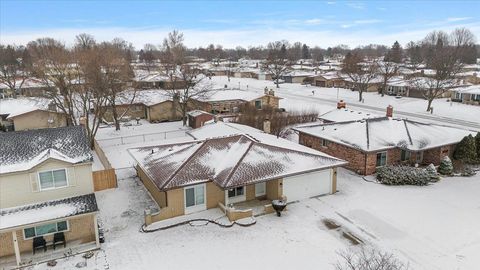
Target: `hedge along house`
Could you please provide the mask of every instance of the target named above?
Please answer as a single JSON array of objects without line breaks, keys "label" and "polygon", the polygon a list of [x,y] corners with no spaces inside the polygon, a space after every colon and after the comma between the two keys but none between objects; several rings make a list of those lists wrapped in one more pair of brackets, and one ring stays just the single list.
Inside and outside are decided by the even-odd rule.
[{"label": "hedge along house", "polygon": [[238,112],[239,107],[245,104],[249,104],[257,109],[261,109],[265,107],[279,108],[279,103],[280,97],[275,96],[275,92],[271,90],[263,93],[257,93],[241,90],[220,90],[211,93],[211,95],[193,100],[193,104],[202,110],[207,112],[224,114],[225,113],[234,113]]},{"label": "hedge along house", "polygon": [[[0,133],[0,207],[0,265],[9,266],[15,266],[63,257],[65,250],[52,251],[52,247],[55,234],[64,239],[66,247],[75,252],[90,250],[99,248],[99,242],[97,222],[98,208],[93,190],[92,173],[92,162],[93,158],[89,147],[84,129],[80,126]],[[34,239],[45,240],[46,253],[41,249],[33,256]]]},{"label": "hedge along house", "polygon": [[[116,110],[119,117],[130,119],[146,119],[150,122],[161,122],[181,120],[182,116],[179,110],[179,102],[174,100],[163,91],[154,89],[152,90],[140,90],[136,91],[130,90],[120,93],[116,99]],[[113,107],[106,105],[96,109],[101,109],[105,110],[104,119],[109,122],[113,121]]]},{"label": "hedge along house", "polygon": [[[452,155],[456,145],[464,137],[475,132],[446,126],[422,123],[404,119],[398,119],[390,117],[380,117],[361,120],[302,126],[293,129],[299,133],[299,143],[348,161],[348,168],[360,174],[367,175],[375,173],[376,169],[382,166],[402,163],[427,165],[431,163],[438,165],[443,157]],[[391,113],[394,109],[390,107],[387,112]]]},{"label": "hedge along house", "polygon": [[15,130],[16,131],[38,129],[46,128],[63,127],[67,125],[66,116],[64,113],[57,111],[56,106],[53,105],[49,99],[37,97],[21,97],[15,98],[0,99],[0,126],[4,126],[5,130],[11,131]]},{"label": "hedge along house", "polygon": [[345,164],[345,162],[322,153],[242,125],[218,122],[206,125],[190,134],[198,140],[180,143],[138,148],[129,150],[137,163],[137,170],[139,177],[160,207],[160,211],[150,217],[153,222],[217,207],[233,210],[237,203],[263,199],[270,200],[284,198],[291,202],[319,195],[330,194],[336,192],[336,168]]}]

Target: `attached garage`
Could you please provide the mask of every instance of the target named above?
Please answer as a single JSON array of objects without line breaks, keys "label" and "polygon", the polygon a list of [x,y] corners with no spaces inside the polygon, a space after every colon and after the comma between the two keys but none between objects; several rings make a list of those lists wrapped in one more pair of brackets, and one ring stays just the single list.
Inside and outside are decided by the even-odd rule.
[{"label": "attached garage", "polygon": [[332,186],[333,180],[332,173],[332,169],[323,170],[300,175],[284,178],[283,183],[283,193],[287,198],[288,202],[305,199],[316,196],[328,194],[332,194]]}]

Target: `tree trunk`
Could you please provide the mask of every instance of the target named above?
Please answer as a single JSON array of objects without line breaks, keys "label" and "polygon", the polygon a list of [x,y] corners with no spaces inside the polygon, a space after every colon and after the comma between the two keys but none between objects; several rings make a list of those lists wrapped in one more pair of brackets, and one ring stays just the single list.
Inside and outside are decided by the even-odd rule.
[{"label": "tree trunk", "polygon": [[434,100],[430,98],[426,101],[428,101],[427,106],[427,110],[425,111],[430,112],[431,110],[431,106],[433,101]]},{"label": "tree trunk", "polygon": [[279,79],[277,76],[276,81],[276,88],[279,88]]},{"label": "tree trunk", "polygon": [[363,98],[363,91],[364,90],[358,89],[359,97],[359,102],[361,102]]},{"label": "tree trunk", "polygon": [[112,112],[113,118],[115,125],[115,129],[116,131],[120,130],[120,125],[118,117],[118,112],[117,114],[116,108],[114,105],[112,108]]}]

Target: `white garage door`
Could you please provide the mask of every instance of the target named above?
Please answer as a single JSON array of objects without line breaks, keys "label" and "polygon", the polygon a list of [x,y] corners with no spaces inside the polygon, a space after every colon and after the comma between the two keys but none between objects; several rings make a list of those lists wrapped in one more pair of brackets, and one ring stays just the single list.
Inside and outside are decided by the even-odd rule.
[{"label": "white garage door", "polygon": [[283,181],[283,194],[287,197],[287,201],[291,202],[308,198],[315,196],[327,194],[331,193],[332,179],[331,174],[332,170],[330,169],[286,178]]}]

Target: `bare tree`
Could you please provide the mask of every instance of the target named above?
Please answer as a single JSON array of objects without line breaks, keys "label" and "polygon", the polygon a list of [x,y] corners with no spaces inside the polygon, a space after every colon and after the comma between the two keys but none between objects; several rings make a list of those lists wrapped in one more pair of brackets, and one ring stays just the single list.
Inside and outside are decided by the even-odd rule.
[{"label": "bare tree", "polygon": [[372,81],[377,75],[377,68],[378,66],[376,62],[366,63],[362,62],[364,58],[357,52],[351,53],[349,52],[344,59],[342,67],[342,73],[346,74],[353,84],[354,86],[354,90],[357,90],[359,94],[359,101],[363,101],[363,93],[366,92],[369,86]]},{"label": "bare tree", "polygon": [[84,50],[89,49],[96,45],[96,41],[94,37],[92,35],[84,33],[81,33],[75,37],[75,47],[77,50],[80,49]]},{"label": "bare tree", "polygon": [[[101,55],[101,63],[100,61],[101,72],[98,74],[102,76],[101,81],[104,92],[105,90],[106,101],[111,109],[116,130],[120,130],[120,121],[127,112],[130,107],[128,105],[126,110],[122,112],[118,110],[117,102],[122,96],[124,91],[128,89],[133,76],[133,71],[127,58],[123,50],[114,43],[105,42],[99,45],[99,52]],[[135,88],[132,96],[129,105],[133,104],[136,94]]]},{"label": "bare tree", "polygon": [[139,60],[143,61],[146,65],[147,66],[147,70],[149,71],[155,66],[155,62],[157,59],[158,55],[157,48],[152,44],[145,44],[143,50],[143,55],[141,56]]},{"label": "bare tree", "polygon": [[396,258],[393,254],[376,250],[372,248],[362,248],[361,250],[356,252],[352,250],[348,250],[344,251],[338,253],[340,260],[335,263],[335,269],[338,270],[408,270],[409,267]]},{"label": "bare tree", "polygon": [[418,76],[411,79],[410,82],[411,86],[421,91],[423,96],[427,101],[427,111],[431,111],[433,100],[440,97],[455,85],[456,81],[455,75],[461,71],[462,67],[459,57],[459,51],[462,48],[458,46],[452,46],[452,38],[445,33],[435,31],[428,34],[424,40],[423,45],[426,49],[426,61],[429,67],[434,70],[434,75],[423,77]]},{"label": "bare tree", "polygon": [[28,59],[25,59],[25,54],[28,54],[23,47],[18,47],[10,45],[6,46],[0,44],[0,82],[7,86],[10,90],[8,94],[10,96],[16,96],[16,89],[21,89],[25,81],[28,77],[28,65],[29,67]]},{"label": "bare tree", "polygon": [[263,70],[271,74],[275,82],[277,88],[279,88],[279,79],[287,73],[287,61],[286,57],[287,55],[286,44],[281,41],[275,41],[277,42],[272,42],[268,44],[267,49],[268,47],[268,56],[265,63],[262,67]]},{"label": "bare tree", "polygon": [[389,82],[397,73],[398,71],[398,66],[396,63],[392,62],[380,62],[379,61],[377,70],[380,77],[381,75],[382,79],[382,86],[378,89],[378,93],[383,97],[385,94],[386,89]]},{"label": "bare tree", "polygon": [[75,88],[82,83],[81,74],[78,73],[78,67],[75,63],[74,55],[71,50],[67,49],[63,43],[51,38],[41,38],[28,44],[28,49],[32,58],[32,71],[33,75],[41,79],[44,84],[48,86],[47,96],[51,99],[58,109],[60,109],[67,117],[67,125],[77,125],[74,106]]},{"label": "bare tree", "polygon": [[94,139],[104,115],[107,104],[107,97],[106,95],[108,82],[105,81],[106,77],[103,67],[104,65],[104,58],[102,52],[95,42],[94,42],[85,47],[83,43],[77,43],[74,48],[75,58],[81,74],[85,82],[76,89],[76,98],[74,103],[77,111],[79,111],[84,123],[90,145],[93,150],[94,144]]},{"label": "bare tree", "polygon": [[184,127],[187,123],[187,112],[191,109],[193,103],[194,107],[196,102],[197,101],[202,100],[212,95],[215,91],[212,84],[204,74],[201,74],[199,70],[192,67],[188,65],[182,65],[179,69],[179,76],[185,83],[183,89],[176,89],[168,90],[167,94],[173,101],[174,106],[176,106],[176,110],[181,114]]},{"label": "bare tree", "polygon": [[177,87],[177,82],[179,78],[179,67],[185,63],[185,58],[186,48],[183,43],[184,39],[183,33],[182,33],[177,30],[172,31],[174,32],[170,32],[163,42],[161,56],[161,61],[166,74],[168,77],[170,82],[171,88],[170,90],[175,90]]}]

